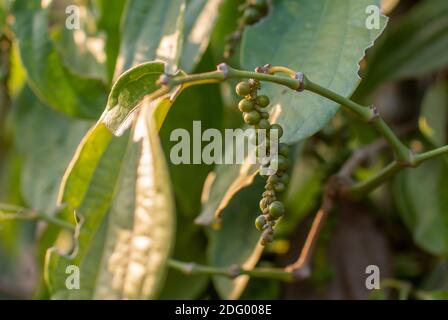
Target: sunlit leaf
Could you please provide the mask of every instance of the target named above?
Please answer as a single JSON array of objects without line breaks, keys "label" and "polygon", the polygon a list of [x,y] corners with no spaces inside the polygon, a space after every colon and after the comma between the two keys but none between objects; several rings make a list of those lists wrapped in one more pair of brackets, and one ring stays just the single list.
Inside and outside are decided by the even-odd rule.
[{"label": "sunlit leaf", "polygon": [[188,3],[185,14],[185,25],[184,29],[185,37],[181,57],[181,68],[186,71],[189,72],[193,71],[195,66],[198,64],[209,43],[212,32],[214,30],[215,24],[218,18],[219,8],[223,0],[193,0]]},{"label": "sunlit leaf", "polygon": [[137,0],[130,1],[127,7],[122,28],[122,34],[121,47],[116,68],[115,78],[128,69],[135,66],[150,60],[160,60],[167,63],[168,71],[172,72],[177,69],[182,47],[185,4],[185,0],[168,0],[164,1],[148,0]]},{"label": "sunlit leaf", "polygon": [[419,127],[421,131],[434,145],[439,146],[445,145],[448,141],[448,81],[440,81],[429,88],[422,102],[421,112],[419,120]]},{"label": "sunlit leaf", "polygon": [[84,78],[74,74],[66,68],[50,36],[48,27],[49,21],[48,17],[49,11],[48,7],[42,8],[40,0],[25,0],[13,2],[12,9],[14,17],[14,31],[18,41],[21,59],[28,76],[28,81],[37,95],[55,109],[72,116],[97,119],[105,105],[106,95],[106,87],[101,81]]},{"label": "sunlit leaf", "polygon": [[[163,286],[166,270],[166,262],[173,246],[174,224],[174,207],[169,179],[152,113],[154,105],[146,104],[140,113],[136,123],[132,130],[119,138],[114,137],[102,123],[98,123],[85,138],[72,162],[62,187],[60,202],[67,204],[67,210],[77,214],[80,218],[75,241],[76,245],[71,255],[63,255],[55,248],[48,250],[46,262],[46,278],[53,299],[112,299],[123,298],[138,299],[155,298]],[[78,266],[82,276],[79,290],[69,290],[66,286],[66,268],[70,265]]]},{"label": "sunlit leaf", "polygon": [[[366,49],[371,46],[384,27],[386,19],[381,15],[380,27],[369,30],[366,26],[366,7],[370,5],[379,5],[379,1],[371,0],[316,1],[312,0],[275,0],[271,13],[260,23],[246,29],[243,36],[241,56],[243,67],[250,70],[267,63],[274,65],[284,65],[295,70],[303,72],[309,79],[346,97],[350,96],[360,81],[358,74],[359,62],[363,57]],[[283,126],[285,133],[282,139],[284,142],[291,143],[308,137],[320,130],[332,118],[339,108],[338,104],[309,92],[291,92],[277,86],[264,84],[261,91],[269,96],[272,102],[270,113],[273,121]]]},{"label": "sunlit leaf", "polygon": [[395,182],[395,198],[402,218],[412,234],[415,242],[421,247],[432,254],[446,256],[448,252],[448,185],[446,182],[448,178],[448,167],[446,161],[441,158],[425,162],[420,167],[404,171],[400,173]]},{"label": "sunlit leaf", "polygon": [[395,24],[391,25],[380,39],[369,57],[366,71],[363,76],[366,80],[361,84],[356,93],[357,96],[362,96],[367,94],[385,81],[394,79],[414,77],[433,71],[444,66],[448,65],[448,56],[445,51],[448,44],[448,2],[443,0],[421,1],[408,13],[397,20]]},{"label": "sunlit leaf", "polygon": [[109,130],[110,130],[116,135],[121,135],[131,124],[134,118],[135,113],[144,96],[154,92],[159,88],[156,83],[160,76],[164,71],[164,63],[151,61],[134,67],[122,74],[115,83],[110,92],[106,108],[101,118]]},{"label": "sunlit leaf", "polygon": [[25,86],[15,103],[14,116],[15,143],[19,151],[24,157],[24,164],[21,174],[21,190],[27,205],[40,213],[50,215],[55,211],[57,194],[64,172],[82,137],[91,125],[90,121],[71,119],[64,115],[54,111],[40,102],[29,88]]}]

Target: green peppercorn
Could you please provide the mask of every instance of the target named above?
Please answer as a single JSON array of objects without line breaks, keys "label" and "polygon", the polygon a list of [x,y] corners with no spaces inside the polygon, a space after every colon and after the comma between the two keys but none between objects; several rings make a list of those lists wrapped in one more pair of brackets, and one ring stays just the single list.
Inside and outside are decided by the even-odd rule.
[{"label": "green peppercorn", "polygon": [[276,196],[274,195],[276,194],[272,191],[264,191],[262,195],[262,197],[266,197],[267,198]]},{"label": "green peppercorn", "polygon": [[266,217],[263,215],[261,215],[257,217],[255,221],[255,225],[258,230],[261,231],[263,230],[265,225],[266,225],[267,221]]},{"label": "green peppercorn", "polygon": [[289,175],[286,173],[284,174],[280,177],[280,181],[285,184],[285,185],[289,183]]},{"label": "green peppercorn", "polygon": [[268,182],[271,183],[275,184],[276,183],[280,181],[279,177],[276,175],[272,175],[268,178]]},{"label": "green peppercorn", "polygon": [[270,130],[277,130],[278,134],[278,138],[280,138],[283,134],[283,128],[278,124],[272,124],[270,128]]},{"label": "green peppercorn", "polygon": [[244,12],[243,16],[243,20],[245,24],[252,24],[256,22],[261,18],[261,14],[259,10],[253,7],[248,7]]},{"label": "green peppercorn", "polygon": [[274,184],[273,187],[275,191],[281,193],[285,191],[286,189],[286,185],[282,182],[278,182]]},{"label": "green peppercorn", "polygon": [[273,168],[277,168],[277,170],[276,174],[279,176],[283,175],[279,173],[279,171],[283,171],[289,168],[289,160],[283,156],[281,155],[280,155],[276,158],[271,159],[270,166]]},{"label": "green peppercorn", "polygon": [[272,218],[277,219],[281,217],[284,213],[285,209],[283,203],[279,201],[273,201],[269,206],[269,214]]},{"label": "green peppercorn", "polygon": [[250,3],[250,5],[256,8],[261,11],[262,11],[266,10],[268,5],[266,0],[251,0]]},{"label": "green peppercorn", "polygon": [[239,102],[238,107],[241,112],[248,112],[253,110],[254,109],[254,105],[253,101],[245,99],[243,99]]},{"label": "green peppercorn", "polygon": [[269,204],[267,202],[267,198],[262,198],[259,203],[259,206],[262,212]]},{"label": "green peppercorn", "polygon": [[243,97],[249,95],[251,91],[251,87],[249,83],[247,82],[239,82],[236,86],[236,92],[238,95]]},{"label": "green peppercorn", "polygon": [[282,156],[288,157],[289,153],[289,147],[288,145],[284,143],[280,143],[279,145],[279,149],[278,151],[280,155],[284,155]]},{"label": "green peppercorn", "polygon": [[262,108],[264,108],[268,106],[270,102],[269,98],[265,95],[261,95],[257,97],[256,100],[257,105],[258,105]]},{"label": "green peppercorn", "polygon": [[258,124],[261,118],[260,114],[256,111],[252,110],[254,111],[247,112],[243,114],[243,118],[245,123],[252,125],[254,125]]},{"label": "green peppercorn", "polygon": [[268,120],[262,118],[258,124],[259,129],[264,129],[266,130],[270,128],[270,124]]},{"label": "green peppercorn", "polygon": [[260,113],[262,118],[264,119],[268,119],[269,117],[269,113],[267,112],[262,112]]},{"label": "green peppercorn", "polygon": [[285,157],[281,155],[279,155],[277,159],[278,159],[278,169],[280,170],[284,170],[288,169],[289,165],[289,160]]}]

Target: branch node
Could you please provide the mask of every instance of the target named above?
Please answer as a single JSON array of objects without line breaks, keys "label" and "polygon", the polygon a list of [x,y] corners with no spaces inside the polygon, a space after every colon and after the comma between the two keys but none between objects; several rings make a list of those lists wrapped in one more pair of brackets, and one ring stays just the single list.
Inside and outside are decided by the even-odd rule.
[{"label": "branch node", "polygon": [[376,106],[372,105],[369,108],[370,112],[370,116],[368,120],[369,123],[376,121],[380,116],[380,114],[379,110]]},{"label": "branch node", "polygon": [[165,74],[161,74],[157,82],[155,83],[160,86],[164,85],[168,85],[169,83],[170,78],[167,74],[163,73]]},{"label": "branch node", "polygon": [[191,263],[187,263],[185,267],[185,272],[187,275],[191,275],[195,272],[194,271],[197,267],[196,263],[192,262]]},{"label": "branch node", "polygon": [[229,267],[229,271],[231,276],[231,278],[236,278],[241,275],[242,271],[241,267],[237,265],[233,265]]},{"label": "branch node", "polygon": [[217,65],[217,70],[223,73],[224,77],[224,79],[227,79],[229,74],[229,66],[225,63],[219,63],[221,64]]},{"label": "branch node", "polygon": [[309,278],[311,275],[311,271],[309,267],[308,266],[304,266],[300,268],[296,268],[292,270],[291,271],[291,272],[295,281],[303,280]]},{"label": "branch node", "polygon": [[418,165],[418,164],[415,160],[414,156],[415,156],[414,152],[410,149],[408,149],[408,156],[406,159],[402,160],[397,160],[397,163],[401,166],[405,168],[406,167],[417,167]]},{"label": "branch node", "polygon": [[266,64],[262,66],[260,66],[255,68],[255,72],[260,73],[269,74],[269,70],[271,69],[272,65],[270,64]]},{"label": "branch node", "polygon": [[305,82],[305,77],[303,73],[299,71],[300,72],[296,72],[294,78],[299,81],[299,85],[296,91],[301,92],[305,89],[305,85],[304,80]]}]

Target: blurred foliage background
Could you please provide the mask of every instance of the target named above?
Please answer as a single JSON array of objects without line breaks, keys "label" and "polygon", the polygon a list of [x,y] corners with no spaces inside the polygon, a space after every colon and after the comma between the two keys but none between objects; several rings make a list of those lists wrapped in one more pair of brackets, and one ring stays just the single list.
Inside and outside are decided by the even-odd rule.
[{"label": "blurred foliage background", "polygon": [[[40,11],[44,1],[0,0],[0,299],[49,298],[41,280],[45,241],[41,237],[45,223],[26,218],[27,209],[52,216],[57,212],[56,198],[61,178],[81,139],[103,110],[110,87],[117,75],[137,63],[152,59],[147,47],[143,57],[139,56],[139,51],[174,25],[179,13],[173,9],[175,1],[129,1],[81,0],[55,0],[49,6],[47,17]],[[159,298],[184,299],[231,298],[260,299],[433,299],[448,298],[448,157],[445,156],[399,174],[364,200],[356,203],[339,203],[323,230],[313,257],[311,278],[295,283],[284,283],[272,280],[227,279],[205,275],[187,276],[171,269]],[[373,129],[346,114],[338,113],[323,129],[309,138],[294,144],[294,165],[290,187],[286,199],[287,213],[278,228],[275,241],[262,252],[256,246],[259,234],[253,226],[263,185],[258,178],[235,195],[224,209],[221,229],[201,227],[217,206],[212,200],[201,203],[202,190],[207,177],[214,168],[209,165],[169,165],[178,217],[174,255],[176,259],[220,266],[241,265],[286,266],[296,259],[320,201],[325,182],[355,152],[379,139]],[[351,96],[355,101],[378,106],[387,123],[416,151],[448,144],[448,2],[443,0],[382,1],[382,10],[389,17],[388,26],[361,62],[360,74],[363,79]],[[206,39],[196,47],[185,40],[180,65],[187,73],[213,70],[218,63],[225,61],[235,67],[246,66],[244,50],[250,51],[257,36],[264,33],[256,24],[241,31],[242,0],[203,1],[188,0],[184,17],[184,33],[189,34],[205,6],[209,6],[208,21],[212,26]],[[174,128],[192,129],[192,120],[202,120],[202,128],[232,128],[242,126],[232,82],[219,85],[207,85],[190,89],[180,96],[169,113],[160,133],[162,144],[167,158],[172,144],[168,136]],[[387,164],[393,156],[386,150],[373,151],[354,175],[362,180]],[[81,33],[73,33],[64,28],[66,17],[65,7],[73,3],[82,8]],[[369,291],[365,288],[365,267],[372,264],[379,265],[383,290]],[[271,1],[270,6],[289,7],[289,1]],[[275,46],[252,59],[262,61]],[[12,219],[11,212],[25,215],[18,219]],[[288,66],[288,53],[279,58]],[[315,67],[326,69],[324,64]]]}]

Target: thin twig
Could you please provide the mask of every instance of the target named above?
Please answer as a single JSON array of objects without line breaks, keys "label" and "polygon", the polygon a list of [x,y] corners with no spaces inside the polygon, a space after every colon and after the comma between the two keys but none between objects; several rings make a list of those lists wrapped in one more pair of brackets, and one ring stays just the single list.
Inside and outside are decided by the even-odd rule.
[{"label": "thin twig", "polygon": [[306,278],[310,276],[311,272],[311,258],[313,254],[316,243],[321,230],[326,221],[327,217],[329,213],[332,209],[334,205],[334,197],[335,195],[332,186],[328,185],[324,193],[321,205],[313,220],[311,227],[301,251],[297,261],[290,265],[285,268],[285,270],[294,274],[294,278],[298,280]]},{"label": "thin twig", "polygon": [[221,276],[234,279],[235,278],[242,275],[247,275],[253,278],[257,278],[272,279],[284,281],[290,281],[294,280],[293,275],[283,269],[279,268],[263,268],[245,269],[238,266],[222,267],[218,267],[202,265],[194,263],[189,263],[171,259],[167,262],[170,267],[188,275],[205,274]]},{"label": "thin twig", "polygon": [[67,229],[71,230],[75,230],[75,226],[70,223],[52,216],[40,213],[34,210],[14,205],[0,203],[0,222],[8,221],[13,220],[42,220],[54,225]]}]

